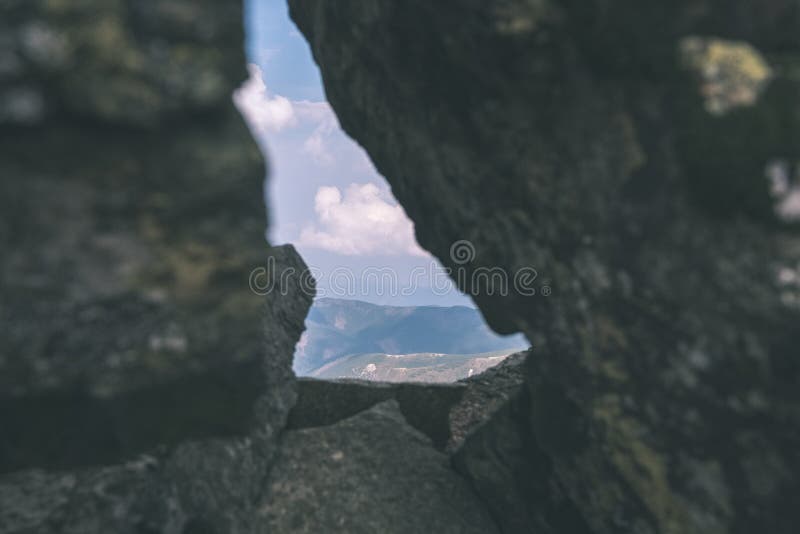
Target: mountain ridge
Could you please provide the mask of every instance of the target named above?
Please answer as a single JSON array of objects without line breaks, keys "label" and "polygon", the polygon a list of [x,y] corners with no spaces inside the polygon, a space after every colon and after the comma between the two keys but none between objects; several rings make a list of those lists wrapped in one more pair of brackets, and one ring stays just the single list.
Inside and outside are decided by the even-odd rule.
[{"label": "mountain ridge", "polygon": [[389,382],[428,382],[449,383],[480,374],[486,370],[500,363],[513,354],[519,352],[518,348],[469,354],[420,353],[408,354],[390,354],[374,353],[345,355],[308,372],[309,377],[321,379],[362,379]]},{"label": "mountain ridge", "polygon": [[500,336],[491,331],[484,321],[478,310],[464,306],[387,306],[356,300],[322,298],[316,300],[306,320],[306,331],[298,343],[295,353],[294,368],[297,375],[306,375],[329,363],[345,357],[362,354],[397,354],[412,355],[436,353],[455,355],[466,355],[486,353],[501,350],[523,350],[529,345],[522,336]]}]

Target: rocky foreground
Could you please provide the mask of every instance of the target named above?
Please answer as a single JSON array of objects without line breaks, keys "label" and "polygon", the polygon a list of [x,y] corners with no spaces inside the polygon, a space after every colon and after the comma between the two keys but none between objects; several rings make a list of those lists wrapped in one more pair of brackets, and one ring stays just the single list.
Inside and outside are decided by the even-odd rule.
[{"label": "rocky foreground", "polygon": [[[800,306],[800,259],[794,177],[800,156],[800,9],[794,0],[591,1],[539,0],[417,2],[290,0],[292,15],[310,42],[341,124],[368,152],[413,220],[420,244],[453,268],[537,269],[537,290],[490,294],[460,279],[497,332],[524,332],[536,350],[459,384],[426,385],[295,379],[291,358],[311,301],[314,285],[300,277],[260,301],[248,288],[249,275],[272,255],[279,270],[303,268],[293,248],[262,246],[261,159],[229,96],[245,76],[240,6],[235,2],[172,0],[5,0],[0,7],[0,533],[529,532],[551,534],[794,532],[800,520],[800,375],[796,333]],[[450,254],[453,244],[466,239],[475,250],[472,262]]]}]

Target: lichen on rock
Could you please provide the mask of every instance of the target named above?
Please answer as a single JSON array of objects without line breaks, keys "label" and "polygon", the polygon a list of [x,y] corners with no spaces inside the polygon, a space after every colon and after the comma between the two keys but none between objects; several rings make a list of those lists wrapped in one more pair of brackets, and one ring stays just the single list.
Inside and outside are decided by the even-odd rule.
[{"label": "lichen on rock", "polygon": [[719,39],[696,37],[685,37],[679,45],[683,63],[697,75],[706,110],[713,115],[722,115],[734,108],[754,105],[773,76],[771,68],[763,56],[752,46],[745,42],[732,42]]}]

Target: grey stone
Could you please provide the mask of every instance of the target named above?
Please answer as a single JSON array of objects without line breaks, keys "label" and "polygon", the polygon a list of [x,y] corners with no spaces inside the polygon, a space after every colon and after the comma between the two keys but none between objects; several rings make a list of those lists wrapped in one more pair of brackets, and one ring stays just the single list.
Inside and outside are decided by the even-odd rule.
[{"label": "grey stone", "polygon": [[0,124],[5,123],[24,125],[29,125],[37,123],[44,117],[45,111],[45,106],[44,99],[40,92],[34,87],[9,87],[2,92],[2,107],[0,107]]},{"label": "grey stone", "polygon": [[7,475],[0,479],[0,530],[3,534],[48,533],[98,534],[112,532],[138,534],[145,532],[176,534],[191,532],[193,528],[206,528],[213,532],[254,533],[255,510],[250,505],[258,495],[268,464],[266,458],[246,439],[213,441],[184,444],[171,453],[142,457],[124,464],[63,473],[34,470]]},{"label": "grey stone", "polygon": [[[549,464],[547,484],[590,533],[794,532],[800,508],[800,478],[786,474],[800,471],[800,376],[794,330],[800,316],[796,287],[787,282],[800,263],[798,229],[772,195],[765,171],[777,158],[793,170],[800,159],[800,77],[795,67],[800,53],[796,3],[790,0],[671,2],[461,1],[445,3],[289,0],[292,17],[309,40],[330,100],[344,129],[364,147],[415,225],[418,242],[443,262],[498,332],[524,332],[535,349],[528,361],[529,429],[517,433],[535,438],[529,458],[535,465],[542,454]],[[510,293],[490,292],[474,280],[486,268],[502,271],[511,279],[525,269],[537,276]],[[523,498],[534,516],[544,517],[553,504],[536,482]],[[725,70],[714,82],[725,84],[724,107],[708,102],[708,78],[724,56]],[[695,54],[686,62],[687,36],[696,36],[713,54]],[[451,247],[465,239],[475,252],[467,258],[451,255]],[[511,508],[501,499],[492,501],[496,516]],[[759,477],[744,476],[754,464],[767,466]],[[483,495],[488,499],[508,486],[501,483]],[[512,454],[504,470],[512,472],[519,454]],[[699,480],[690,465],[703,465]],[[500,457],[487,470],[504,466]]]},{"label": "grey stone", "polygon": [[287,429],[297,429],[329,425],[352,416],[384,401],[395,400],[408,423],[431,440],[436,448],[443,449],[451,438],[450,419],[452,410],[459,404],[467,389],[461,384],[401,384],[374,382],[355,380],[320,380],[309,378],[299,378],[297,382],[298,398],[289,416]]},{"label": "grey stone", "polygon": [[[302,320],[313,295],[297,281],[266,298],[265,353],[256,367],[247,369],[251,376],[236,375],[226,368],[213,370],[217,376],[165,386],[171,398],[184,394],[189,399],[177,399],[177,405],[160,404],[162,391],[145,390],[137,399],[146,406],[125,406],[127,411],[119,408],[120,400],[106,400],[104,406],[79,406],[70,416],[80,415],[86,419],[87,428],[71,429],[74,419],[56,420],[59,413],[54,405],[40,406],[41,413],[31,413],[29,405],[23,405],[17,414],[7,406],[3,407],[4,422],[15,415],[19,425],[4,426],[3,444],[25,447],[24,454],[45,466],[66,447],[85,447],[79,458],[107,462],[150,446],[148,454],[121,464],[65,471],[26,470],[0,476],[0,533],[133,533],[150,532],[167,534],[209,529],[213,532],[255,533],[261,524],[254,503],[262,493],[264,480],[277,452],[279,437],[296,396],[291,366],[292,349],[302,333]],[[221,434],[236,417],[242,417],[247,424],[238,430],[239,437],[190,441],[191,433],[173,434],[170,440],[155,432],[160,426],[183,425],[197,432]],[[305,265],[290,245],[273,249],[274,269],[305,271]],[[216,394],[218,390],[243,390],[248,381],[254,383],[247,403],[237,406],[228,400],[232,393]],[[203,409],[194,421],[179,408]],[[109,421],[87,420],[101,409]],[[120,439],[121,443],[107,443],[111,436]],[[7,453],[12,461],[17,450],[12,448]],[[91,426],[103,423],[108,425],[98,429]]]},{"label": "grey stone", "polygon": [[[32,467],[58,469],[120,462],[157,445],[208,437],[248,435],[257,398],[281,421],[293,402],[291,355],[312,295],[298,283],[267,296],[267,318],[263,313],[264,299],[250,288],[249,277],[273,255],[278,269],[305,269],[292,248],[270,249],[263,238],[266,221],[262,192],[265,169],[262,157],[229,94],[245,76],[240,5],[205,2],[43,2],[3,3],[0,18],[15,28],[2,38],[3,51],[25,62],[21,80],[0,80],[0,123],[10,116],[13,123],[0,125],[0,352],[0,473]],[[137,86],[116,78],[134,76],[134,70],[149,80],[157,112],[151,123],[132,123],[128,114],[148,114],[127,94]],[[193,95],[199,79],[182,71],[197,68],[198,76],[222,79],[219,96]],[[213,42],[200,40],[181,30],[201,21],[216,28]],[[156,67],[151,44],[164,41],[167,55]],[[195,89],[175,87],[165,77],[169,74]],[[117,113],[103,103],[124,106]],[[71,50],[80,61],[69,66]],[[175,63],[169,54],[179,54],[183,60]]]},{"label": "grey stone", "polygon": [[495,413],[524,393],[525,385],[524,364],[531,351],[511,355],[502,362],[480,374],[460,381],[460,383],[466,385],[465,393],[449,414],[449,423],[451,431],[451,435],[446,448],[451,451],[459,447],[472,430],[482,425],[494,417]]},{"label": "grey stone", "polygon": [[302,377],[297,380],[297,401],[290,413],[287,425],[289,430],[331,425],[384,401],[395,400],[408,424],[427,436],[437,449],[452,452],[458,448],[472,431],[487,423],[498,412],[524,392],[524,363],[528,353],[513,354],[498,365],[480,374],[453,384],[392,383],[346,379],[336,380],[321,380]]},{"label": "grey stone", "polygon": [[267,482],[267,491],[262,501],[262,515],[270,532],[292,532],[405,533],[409,532],[488,533],[497,531],[483,504],[476,497],[467,483],[452,470],[445,455],[433,449],[429,440],[405,422],[396,401],[391,400],[376,405],[367,411],[329,426],[289,431],[283,437],[281,451]]},{"label": "grey stone", "polygon": [[[411,2],[290,0],[291,11],[321,67],[327,94],[346,132],[362,143],[415,223],[419,242],[447,265],[498,332],[525,332],[535,349],[480,377],[445,387],[303,381],[297,390],[289,361],[314,289],[301,275],[259,297],[252,277],[306,269],[291,247],[273,249],[274,264],[263,242],[262,159],[229,96],[245,75],[240,4],[175,0],[4,1],[0,4],[0,96],[28,90],[23,100],[4,98],[0,113],[0,471],[0,533],[416,532],[667,533],[794,533],[800,507],[800,406],[795,326],[800,316],[800,238],[792,217],[793,175],[800,162],[800,37],[795,0],[568,2],[561,0]],[[489,292],[475,276],[488,268],[506,273],[514,292]],[[453,253],[457,242],[469,241],[469,257]]]}]

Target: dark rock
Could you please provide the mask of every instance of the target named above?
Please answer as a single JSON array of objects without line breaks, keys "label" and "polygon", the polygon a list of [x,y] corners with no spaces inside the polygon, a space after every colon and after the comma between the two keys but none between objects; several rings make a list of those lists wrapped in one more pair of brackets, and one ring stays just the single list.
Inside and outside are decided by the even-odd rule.
[{"label": "dark rock", "polygon": [[459,403],[467,390],[465,386],[458,384],[403,384],[372,382],[356,380],[320,380],[300,377],[297,381],[297,402],[290,412],[287,429],[298,429],[329,425],[354,415],[384,401],[395,400],[408,423],[431,440],[436,448],[443,449],[451,438],[450,420],[451,412]]},{"label": "dark rock", "polygon": [[467,483],[450,468],[447,457],[433,449],[427,438],[406,424],[395,401],[387,401],[353,417],[329,426],[289,431],[284,435],[280,454],[267,482],[267,492],[262,501],[263,518],[270,532],[298,532],[399,533],[416,532],[489,533],[497,531],[484,506],[471,491]]},{"label": "dark rock", "polygon": [[212,532],[250,533],[257,532],[256,513],[250,504],[259,494],[268,463],[250,441],[242,439],[185,444],[172,453],[162,456],[147,456],[122,465],[65,473],[44,472],[39,470],[14,473],[0,479],[0,532],[5,534],[18,533],[88,534],[113,532],[124,534],[189,532],[203,524]]},{"label": "dark rock", "polygon": [[91,120],[144,127],[161,126],[176,118],[211,108],[224,108],[230,104],[230,94],[244,78],[244,62],[241,6],[236,2],[221,5],[208,0],[190,2],[186,0],[82,0],[78,2],[34,0],[27,2],[4,2],[0,32],[5,37],[0,43],[0,58],[5,58],[0,73],[0,94],[10,87],[27,87],[28,94],[42,100],[47,105],[35,113],[21,113],[30,105],[9,107],[6,101],[0,111],[0,124],[39,123],[47,117],[66,114]]},{"label": "dark rock", "polygon": [[330,425],[368,409],[376,404],[390,400],[396,401],[403,416],[410,425],[428,437],[437,449],[453,452],[472,430],[484,424],[524,389],[524,364],[527,353],[519,353],[510,356],[500,364],[476,376],[451,384],[393,383],[347,379],[333,380],[323,380],[308,378],[297,378],[297,401],[289,414],[287,429],[299,429]]},{"label": "dark rock", "polygon": [[525,383],[525,363],[529,353],[520,353],[481,375],[467,380],[469,386],[463,400],[451,414],[453,437],[449,445],[455,469],[469,480],[478,495],[487,503],[494,519],[502,532],[550,532],[576,534],[587,534],[591,531],[555,477],[553,463],[539,445],[530,425],[530,398]]},{"label": "dark rock", "polygon": [[313,296],[313,285],[298,275],[267,292],[251,286],[254,277],[307,269],[292,246],[269,248],[264,241],[263,159],[231,100],[231,92],[245,76],[240,5],[214,2],[42,1],[0,3],[0,177],[0,471],[16,471],[0,476],[0,531],[4,533],[254,533],[260,528],[255,507],[296,394],[290,361]]},{"label": "dark rock", "polygon": [[494,414],[522,393],[525,387],[524,365],[530,351],[511,355],[499,364],[478,375],[465,379],[459,382],[467,386],[463,396],[450,412],[449,419],[451,434],[447,448],[451,451],[457,448],[472,430],[494,417]]},{"label": "dark rock", "polygon": [[[558,509],[550,502],[566,500],[558,495],[559,488],[551,484],[552,476],[552,464],[538,446],[530,430],[528,394],[524,388],[518,388],[517,393],[492,411],[491,416],[481,421],[452,454],[453,467],[465,477],[489,508],[495,521],[503,532],[567,532],[571,534],[581,534],[588,531],[584,529],[568,529],[566,524],[551,521],[552,509]],[[580,515],[573,511],[572,515],[576,523],[580,523]]]},{"label": "dark rock", "polygon": [[[0,472],[35,467],[59,468],[116,462],[159,445],[213,436],[244,435],[249,431],[256,399],[270,397],[271,425],[278,427],[292,403],[290,357],[311,297],[306,290],[292,286],[288,303],[276,293],[269,296],[266,354],[262,324],[264,298],[251,291],[249,276],[274,253],[279,268],[302,268],[302,262],[292,249],[268,249],[263,237],[265,218],[262,196],[264,165],[260,152],[231,100],[231,92],[245,76],[240,5],[209,2],[38,1],[1,3],[0,10],[0,54],[8,65],[0,79],[0,95],[26,87],[28,102],[41,98],[43,107],[25,124],[0,120],[0,376]],[[14,113],[28,113],[34,106],[2,98]]]},{"label": "dark rock", "polygon": [[536,349],[463,384],[440,386],[301,381],[298,403],[290,359],[313,293],[313,282],[299,275],[286,287],[271,286],[279,272],[306,270],[291,246],[267,251],[263,242],[262,159],[229,96],[244,75],[240,5],[209,0],[5,0],[0,7],[0,464],[0,489],[0,534],[45,533],[475,532],[608,533],[793,533],[800,519],[800,374],[794,330],[800,316],[799,189],[793,177],[800,165],[800,18],[796,0],[536,1],[383,2],[290,0],[292,15],[309,40],[342,125],[368,152],[415,223],[419,242],[442,260],[498,332],[523,332]]},{"label": "dark rock", "polygon": [[[345,130],[364,147],[415,224],[418,241],[445,264],[498,332],[524,332],[535,348],[527,370],[530,427],[518,435],[536,438],[528,459],[536,466],[544,453],[552,488],[559,488],[563,506],[588,532],[701,533],[793,532],[800,517],[800,375],[794,331],[800,316],[798,278],[800,243],[791,204],[799,127],[797,3],[789,0],[751,1],[606,2],[530,1],[384,2],[290,0],[292,16],[311,44],[331,102]],[[490,291],[475,275],[489,268],[506,274],[513,291]],[[524,501],[534,517],[544,517],[553,501],[531,488]],[[777,166],[787,187],[771,188],[764,170]],[[469,241],[469,257],[452,254],[460,240]],[[496,517],[511,505],[493,500]],[[520,448],[504,469],[513,472]],[[767,64],[771,82],[759,83]]]},{"label": "dark rock", "polygon": [[[129,533],[155,532],[168,534],[198,531],[244,533],[261,532],[258,511],[254,506],[277,450],[279,437],[296,396],[290,360],[293,348],[302,331],[302,318],[309,309],[312,294],[296,282],[267,298],[266,315],[267,354],[259,367],[250,370],[252,377],[207,375],[206,382],[190,382],[183,390],[178,382],[161,391],[141,391],[135,400],[144,404],[122,405],[129,411],[115,408],[127,398],[87,406],[40,406],[41,413],[32,413],[27,405],[21,413],[3,413],[19,426],[4,426],[3,441],[26,449],[11,448],[9,454],[27,454],[24,458],[44,467],[63,458],[94,463],[112,460],[115,455],[128,456],[135,450],[160,444],[147,455],[120,465],[64,472],[22,471],[0,477],[0,533]],[[246,427],[237,429],[241,437],[187,442],[192,435],[169,427],[170,423],[186,429],[193,427],[221,433],[236,415],[235,408],[249,414]],[[305,266],[291,246],[273,248],[274,269],[305,271]],[[228,396],[248,383],[253,383],[249,404],[238,406],[225,402],[226,398],[215,394],[219,388]],[[87,423],[87,428],[68,428],[76,417]],[[178,404],[158,404],[166,393]],[[90,420],[100,409],[105,420]],[[55,418],[70,408],[63,421]],[[105,421],[109,427],[93,427]],[[29,418],[43,414],[43,420]],[[226,379],[239,380],[225,384]]]}]

